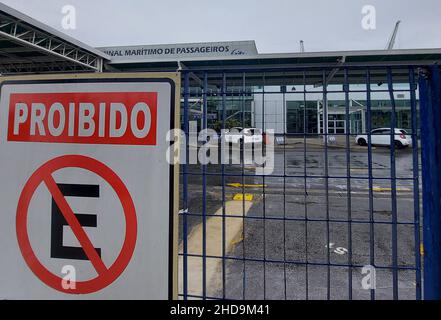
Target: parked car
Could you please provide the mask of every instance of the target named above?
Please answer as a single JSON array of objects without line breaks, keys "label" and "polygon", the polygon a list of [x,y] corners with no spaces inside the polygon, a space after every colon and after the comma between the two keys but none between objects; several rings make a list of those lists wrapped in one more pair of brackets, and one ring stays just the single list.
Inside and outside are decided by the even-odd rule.
[{"label": "parked car", "polygon": [[[371,139],[371,145],[386,146],[391,146],[391,128],[377,128],[379,129],[372,130],[370,135]],[[403,129],[396,128],[395,131],[394,143],[396,148],[403,148],[411,146],[412,142],[411,138],[405,130]],[[366,146],[369,140],[367,135],[357,135],[355,139],[356,143],[361,146]]]},{"label": "parked car", "polygon": [[262,143],[263,139],[263,133],[261,129],[255,128],[248,128],[234,127],[225,133],[225,142],[232,144],[238,144],[242,143],[247,144],[258,144]]}]

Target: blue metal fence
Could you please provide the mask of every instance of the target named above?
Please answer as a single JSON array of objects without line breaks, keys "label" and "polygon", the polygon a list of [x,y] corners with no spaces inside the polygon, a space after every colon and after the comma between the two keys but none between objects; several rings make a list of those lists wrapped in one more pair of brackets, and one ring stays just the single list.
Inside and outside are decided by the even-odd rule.
[{"label": "blue metal fence", "polygon": [[[328,66],[319,68],[201,69],[183,70],[182,125],[186,137],[184,146],[186,163],[182,165],[181,175],[180,250],[180,298],[185,299],[422,299],[421,192],[419,109],[418,93],[422,95],[417,84],[418,69],[412,66],[360,66],[354,67]],[[276,135],[284,138],[279,146],[273,139],[268,142],[274,146],[274,171],[270,174],[255,174],[256,165],[244,162],[244,143],[231,147],[240,149],[239,164],[188,163],[192,153],[199,152],[206,141],[192,141],[191,121],[195,120],[199,129],[213,128],[218,131],[232,127],[255,127],[267,132],[274,128]],[[361,114],[362,129],[353,132],[351,113]],[[289,121],[302,122],[301,130],[287,131]],[[390,147],[377,146],[378,137],[389,136]],[[378,135],[371,131],[380,127],[389,128],[388,134]],[[400,142],[404,136],[413,145],[407,148]],[[356,136],[365,137],[365,146],[360,139],[360,146],[356,144]],[[287,107],[289,101],[296,101],[297,109]],[[434,248],[426,243],[426,254]],[[217,142],[215,149],[219,150],[222,145]],[[253,196],[252,200],[246,198],[247,193]],[[430,116],[423,113],[423,120]]]},{"label": "blue metal fence", "polygon": [[440,199],[441,183],[439,171],[439,167],[441,156],[441,150],[439,144],[441,133],[439,122],[441,118],[440,108],[441,106],[441,70],[437,65],[426,69],[421,73],[420,82],[421,118],[422,124],[422,151],[423,173],[424,181],[423,185],[424,229],[424,244],[425,248],[424,271],[424,295],[425,299],[434,300],[441,300],[441,294],[441,214]]}]

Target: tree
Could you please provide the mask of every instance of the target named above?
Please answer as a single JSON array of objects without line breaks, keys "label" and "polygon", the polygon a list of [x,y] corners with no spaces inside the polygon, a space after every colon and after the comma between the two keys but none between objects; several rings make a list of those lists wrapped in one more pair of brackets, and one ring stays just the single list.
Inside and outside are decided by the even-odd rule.
[{"label": "tree", "polygon": [[[241,121],[237,119],[233,118],[231,118],[225,121],[225,129],[230,129],[234,127],[241,127],[242,125]],[[213,123],[213,129],[217,131],[218,132],[220,132],[222,128],[222,122],[221,120],[217,120],[217,121]]]}]

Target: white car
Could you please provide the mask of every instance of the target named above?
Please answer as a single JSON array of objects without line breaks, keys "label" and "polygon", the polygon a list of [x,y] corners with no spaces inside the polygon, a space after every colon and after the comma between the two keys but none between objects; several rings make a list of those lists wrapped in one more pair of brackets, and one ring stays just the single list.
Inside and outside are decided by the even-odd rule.
[{"label": "white car", "polygon": [[[371,139],[371,144],[381,146],[391,146],[391,128],[377,128],[379,129],[372,130],[370,135]],[[404,129],[395,128],[395,133],[394,142],[396,148],[402,148],[406,147],[411,146],[412,142],[411,138]],[[356,143],[361,146],[366,146],[369,140],[367,135],[357,135],[355,139]]]},{"label": "white car", "polygon": [[255,128],[247,128],[235,127],[227,131],[224,136],[226,143],[234,144],[238,144],[243,142],[245,144],[258,144],[262,143],[263,139],[263,133],[261,129]]}]

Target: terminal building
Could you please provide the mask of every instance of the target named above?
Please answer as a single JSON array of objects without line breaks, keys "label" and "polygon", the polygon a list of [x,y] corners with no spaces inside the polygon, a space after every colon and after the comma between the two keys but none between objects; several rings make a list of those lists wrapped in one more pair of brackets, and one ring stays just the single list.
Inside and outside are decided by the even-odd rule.
[{"label": "terminal building", "polygon": [[[367,131],[367,112],[370,108],[372,129],[390,126],[391,111],[395,109],[397,127],[407,129],[411,127],[411,101],[409,83],[409,70],[400,66],[412,66],[416,69],[420,66],[441,62],[441,49],[370,50],[365,51],[317,52],[260,54],[254,41],[247,41],[129,46],[94,48],[68,36],[5,5],[0,3],[0,76],[45,73],[112,72],[182,72],[182,84],[187,84],[182,90],[182,101],[188,103],[188,119],[218,130],[222,122],[229,126],[259,127],[266,130],[272,129],[278,134],[302,134],[319,135],[325,132],[332,134],[355,134]],[[394,66],[394,101],[393,105],[384,68]],[[367,79],[365,64],[370,64],[371,71]],[[345,67],[351,67],[350,73],[345,73]],[[369,100],[365,91],[370,91]]]}]

